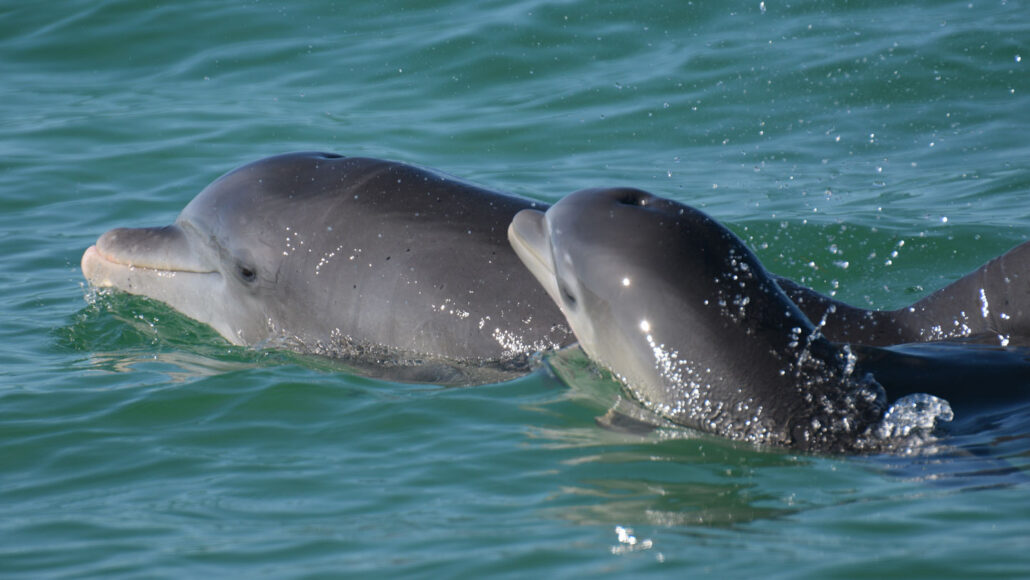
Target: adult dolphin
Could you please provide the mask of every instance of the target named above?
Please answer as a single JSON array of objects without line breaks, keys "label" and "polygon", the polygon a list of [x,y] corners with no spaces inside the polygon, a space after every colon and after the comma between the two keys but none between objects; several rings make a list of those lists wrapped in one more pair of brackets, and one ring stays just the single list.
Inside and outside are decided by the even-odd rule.
[{"label": "adult dolphin", "polygon": [[365,362],[403,366],[433,357],[524,373],[530,355],[569,344],[574,339],[562,315],[511,250],[506,238],[507,225],[519,210],[541,206],[537,202],[491,191],[433,172],[397,162],[306,152],[275,156],[246,165],[217,179],[188,204],[171,226],[110,230],[82,255],[82,270],[90,284],[154,298],[211,327],[234,345],[269,344]]},{"label": "adult dolphin", "polygon": [[[831,342],[780,286],[793,283],[772,276],[738,237],[699,210],[634,189],[584,190],[567,196],[545,212],[527,209],[517,214],[509,229],[509,239],[520,257],[563,311],[587,355],[613,372],[640,403],[660,416],[686,426],[740,440],[815,451],[851,451],[880,448],[878,437],[891,398],[933,386],[942,373],[914,382],[930,361],[949,358],[905,349],[897,351]],[[1024,311],[1028,279],[1002,276],[1016,264],[1003,257],[915,306],[912,319],[943,326],[954,312],[966,312],[983,294],[985,302]],[[871,319],[887,328],[893,321],[884,315],[852,309],[794,284],[792,290],[813,312],[835,321],[839,333],[850,329],[857,336]],[[978,349],[972,352],[983,370],[1004,362],[1010,384],[1030,387],[1030,364],[1024,354]],[[997,332],[986,312],[980,321],[969,319],[969,334]],[[912,330],[914,323],[902,335],[930,339],[933,335]],[[980,280],[982,292],[969,293],[972,280]],[[880,370],[891,388],[886,391],[878,382]],[[967,368],[960,362],[948,372]]]}]

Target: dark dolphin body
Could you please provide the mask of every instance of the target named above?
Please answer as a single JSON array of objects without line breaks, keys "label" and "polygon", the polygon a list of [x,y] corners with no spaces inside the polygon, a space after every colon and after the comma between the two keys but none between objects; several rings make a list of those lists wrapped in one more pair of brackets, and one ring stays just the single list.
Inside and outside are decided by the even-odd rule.
[{"label": "dark dolphin body", "polygon": [[1030,243],[1024,243],[955,282],[909,306],[894,310],[868,310],[851,306],[815,292],[788,279],[776,277],[779,284],[799,307],[814,321],[826,319],[820,330],[833,341],[873,345],[885,345],[958,339],[989,344],[1030,344]]},{"label": "dark dolphin body", "polygon": [[1030,278],[1023,258],[1030,246],[1024,245],[905,310],[878,312],[855,309],[770,274],[737,236],[698,210],[632,188],[574,192],[545,212],[530,209],[517,214],[508,232],[513,247],[565,314],[583,349],[592,359],[613,372],[639,402],[658,415],[679,424],[736,439],[805,450],[838,452],[881,449],[886,413],[899,396],[920,392],[978,400],[976,377],[988,380],[997,401],[1030,395],[1030,364],[1026,350],[985,345],[929,343],[882,348],[874,345],[956,338],[1020,344],[1030,307]]},{"label": "dark dolphin body", "polygon": [[[513,241],[522,254],[549,267],[555,239],[562,241],[560,273],[530,264],[540,283],[525,269],[505,236],[512,219],[523,209],[548,209],[545,204],[490,191],[440,174],[394,162],[317,153],[298,153],[267,158],[228,173],[203,190],[169,227],[111,230],[83,254],[82,268],[89,283],[151,297],[209,325],[234,344],[278,346],[342,358],[365,373],[394,379],[446,383],[494,382],[531,369],[531,354],[569,345],[574,338],[559,307],[565,292],[581,291],[580,304],[597,303],[585,317],[565,308],[588,353],[624,378],[645,377],[630,389],[642,400],[689,425],[733,437],[813,449],[845,448],[878,419],[885,404],[878,385],[864,375],[869,371],[892,397],[925,390],[952,399],[977,379],[1004,383],[1026,378],[1026,360],[1016,350],[985,346],[953,357],[951,347],[910,345],[887,350],[866,346],[963,336],[968,340],[1020,342],[1026,335],[1029,287],[1022,261],[1030,246],[1024,245],[908,309],[880,312],[853,308],[766,272],[740,241],[698,211],[639,192],[575,194],[547,214],[520,213]],[[688,297],[709,301],[701,315],[681,304]],[[618,301],[600,295],[613,280],[620,296],[641,298]],[[633,303],[636,329],[613,324],[631,312],[625,305]],[[603,277],[590,283],[576,269],[596,269]],[[570,224],[561,235],[551,233],[557,223]],[[697,225],[697,232],[683,232],[682,224]],[[629,209],[645,217],[622,218]],[[811,320],[822,321],[817,334]]]},{"label": "dark dolphin body", "polygon": [[205,188],[168,227],[111,230],[83,255],[82,270],[91,284],[154,298],[213,328],[234,345],[268,344],[380,365],[404,366],[435,358],[525,373],[529,355],[569,344],[573,339],[564,317],[512,251],[506,237],[507,226],[519,210],[541,206],[536,202],[483,189],[439,174],[400,163],[319,153],[295,153],[264,159],[232,171]]}]

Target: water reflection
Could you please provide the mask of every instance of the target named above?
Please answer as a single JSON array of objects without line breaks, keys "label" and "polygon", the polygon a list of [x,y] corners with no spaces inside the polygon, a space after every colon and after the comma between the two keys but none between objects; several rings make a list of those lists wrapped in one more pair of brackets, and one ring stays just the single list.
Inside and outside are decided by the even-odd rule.
[{"label": "water reflection", "polygon": [[[1030,404],[960,424],[962,433],[945,434],[923,447],[904,455],[822,457],[763,449],[669,426],[641,433],[583,424],[531,429],[531,436],[547,449],[567,451],[561,485],[555,492],[546,511],[550,517],[590,525],[726,528],[753,522],[792,517],[815,510],[840,509],[850,505],[868,505],[871,512],[899,502],[927,499],[935,502],[948,495],[1030,484]],[[605,405],[620,396],[617,382],[606,373],[591,369],[583,354],[569,349],[549,358],[549,366],[556,378],[571,386],[569,397],[548,404],[549,410],[568,409],[570,416],[583,412],[569,408],[577,397],[580,408],[604,414]]]},{"label": "water reflection", "polygon": [[775,506],[779,501],[774,495],[760,492],[755,485],[730,482],[719,484],[684,481],[665,481],[626,479],[608,479],[586,480],[578,486],[565,487],[561,491],[567,500],[593,498],[589,503],[549,509],[553,516],[579,524],[620,524],[666,526],[694,526],[727,527],[756,520],[782,517],[797,512],[796,508]]}]

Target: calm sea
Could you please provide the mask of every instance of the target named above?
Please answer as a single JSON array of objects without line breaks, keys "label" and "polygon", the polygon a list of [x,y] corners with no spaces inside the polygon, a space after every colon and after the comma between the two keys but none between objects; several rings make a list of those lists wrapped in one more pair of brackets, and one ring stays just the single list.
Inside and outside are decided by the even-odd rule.
[{"label": "calm sea", "polygon": [[745,237],[772,270],[859,304],[893,308],[909,303],[1028,238],[1030,223],[1030,10],[1025,0],[941,2],[805,1],[690,2],[488,1],[269,2],[59,0],[0,4],[0,578],[159,578],[474,577],[1009,578],[1030,576],[1030,408],[1012,409],[918,457],[828,458],[759,450],[709,438],[636,437],[603,430],[594,423],[619,392],[581,361],[566,362],[578,380],[561,381],[544,369],[517,381],[474,388],[395,384],[353,376],[324,360],[229,346],[207,329],[147,300],[115,295],[88,300],[78,264],[82,251],[109,227],[166,224],[205,184],[236,166],[274,153],[313,149],[382,157],[429,166],[484,185],[549,201],[586,186],[633,185],[701,207]]}]

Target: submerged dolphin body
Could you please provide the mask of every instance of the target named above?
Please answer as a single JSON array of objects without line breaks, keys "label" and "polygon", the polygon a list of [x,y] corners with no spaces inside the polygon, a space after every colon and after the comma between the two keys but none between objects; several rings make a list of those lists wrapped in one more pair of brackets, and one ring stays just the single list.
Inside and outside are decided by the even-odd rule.
[{"label": "submerged dolphin body", "polygon": [[442,175],[400,163],[319,153],[295,153],[268,158],[234,170],[209,185],[188,204],[171,226],[110,230],[83,254],[82,269],[90,284],[154,298],[213,328],[231,343],[242,345],[269,343],[304,351],[379,362],[397,358],[416,362],[433,357],[524,372],[529,355],[568,344],[574,339],[561,314],[511,250],[506,238],[506,228],[517,211],[540,205],[532,201],[483,189]]},{"label": "submerged dolphin body", "polygon": [[[1022,353],[998,352],[984,345],[969,350],[972,367],[960,362],[933,372],[934,362],[946,360],[939,349],[920,353],[920,347],[881,348],[860,344],[866,340],[874,345],[943,338],[936,329],[963,324],[962,336],[1011,337],[1024,336],[1030,281],[1016,265],[1028,248],[1023,246],[907,309],[880,313],[850,307],[768,273],[747,246],[729,230],[698,210],[636,189],[583,190],[568,196],[546,211],[520,211],[509,228],[509,240],[523,261],[564,313],[585,352],[596,362],[612,371],[639,402],[661,417],[692,428],[750,442],[815,451],[849,451],[877,448],[876,434],[890,403],[900,396],[930,390],[940,382],[999,366],[1007,386],[1017,385],[1025,396],[1030,386],[1030,362]],[[997,316],[967,317],[980,298],[997,307]],[[953,380],[945,390],[949,396],[956,392]]]}]

